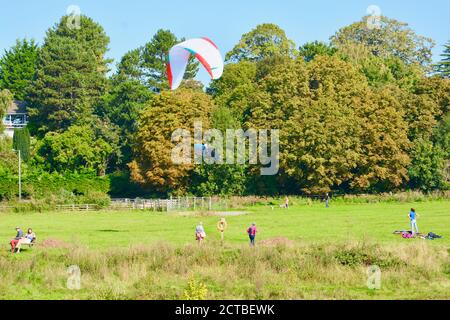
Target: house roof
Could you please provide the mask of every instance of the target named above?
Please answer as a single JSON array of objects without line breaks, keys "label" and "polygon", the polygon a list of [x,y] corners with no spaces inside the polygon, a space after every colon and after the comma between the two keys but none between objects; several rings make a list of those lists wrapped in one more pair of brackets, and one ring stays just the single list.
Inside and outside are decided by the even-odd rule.
[{"label": "house roof", "polygon": [[7,114],[26,113],[27,113],[26,108],[26,102],[25,102],[14,100],[12,104],[8,107],[7,112]]}]

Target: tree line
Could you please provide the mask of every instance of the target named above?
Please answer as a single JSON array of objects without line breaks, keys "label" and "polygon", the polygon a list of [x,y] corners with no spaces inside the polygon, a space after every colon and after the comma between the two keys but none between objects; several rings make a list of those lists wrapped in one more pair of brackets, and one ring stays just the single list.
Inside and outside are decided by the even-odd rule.
[{"label": "tree line", "polygon": [[[65,15],[55,26],[49,28],[41,46],[33,40],[20,40],[0,58],[0,117],[14,99],[26,102],[29,118],[28,130],[15,132],[14,146],[22,150],[26,158],[25,173],[85,174],[111,177],[112,188],[118,193],[133,189],[140,195],[192,194],[199,195],[286,194],[338,192],[383,192],[411,189],[427,191],[449,189],[450,129],[450,42],[445,46],[440,64],[433,64],[431,50],[435,44],[432,39],[417,34],[405,23],[382,16],[380,28],[367,28],[367,17],[337,31],[327,43],[316,41],[297,46],[278,25],[262,24],[245,34],[225,57],[226,65],[222,78],[214,81],[206,88],[195,79],[200,64],[193,59],[189,63],[182,87],[175,91],[168,90],[166,66],[168,49],[182,40],[168,30],[158,30],[148,43],[126,53],[117,64],[116,72],[110,73],[111,60],[107,58],[109,39],[101,25],[86,16],[81,16],[79,29],[70,28]],[[193,131],[193,122],[201,119],[204,128],[280,129],[280,172],[275,176],[260,176],[258,165],[174,165],[170,157],[172,147],[171,134],[178,127]],[[16,155],[4,140],[0,145],[0,180],[15,175],[10,162]]]}]

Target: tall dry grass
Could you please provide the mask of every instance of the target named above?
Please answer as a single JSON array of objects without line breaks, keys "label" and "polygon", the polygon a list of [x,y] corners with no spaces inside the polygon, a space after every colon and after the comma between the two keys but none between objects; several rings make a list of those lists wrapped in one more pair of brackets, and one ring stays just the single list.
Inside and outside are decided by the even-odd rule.
[{"label": "tall dry grass", "polygon": [[[0,253],[0,298],[5,299],[182,299],[201,297],[212,299],[368,299],[376,298],[391,299],[449,299],[450,279],[449,254],[445,248],[433,247],[423,243],[390,246],[353,242],[342,245],[329,244],[313,245],[278,245],[271,247],[222,247],[217,243],[179,247],[161,243],[150,246],[136,246],[103,250],[93,250],[79,245],[67,250],[52,249],[48,251],[37,248],[19,255],[12,255],[5,252]],[[369,265],[378,265],[382,271],[382,286],[380,290],[369,290],[366,285],[367,277],[366,272]],[[67,269],[70,265],[78,265],[81,271],[81,290],[69,290],[66,285],[68,276]]]}]

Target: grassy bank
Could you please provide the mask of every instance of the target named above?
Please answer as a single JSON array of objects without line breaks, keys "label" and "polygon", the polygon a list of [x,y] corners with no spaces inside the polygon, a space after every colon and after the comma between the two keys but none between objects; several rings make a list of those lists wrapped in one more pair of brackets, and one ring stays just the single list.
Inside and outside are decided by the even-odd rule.
[{"label": "grassy bank", "polygon": [[[8,256],[3,251],[0,257],[0,299],[185,299],[191,297],[214,299],[449,299],[450,277],[447,251],[424,242],[391,246],[383,246],[357,242],[344,245],[280,245],[251,249],[247,247],[229,246],[222,248],[217,244],[211,243],[200,248],[196,245],[176,246],[161,243],[148,246],[94,250],[77,245],[65,250],[47,250],[38,249],[31,254]],[[380,290],[367,289],[367,267],[374,264],[379,265],[382,271]],[[81,272],[81,290],[69,290],[66,285],[69,265],[79,265]]]}]

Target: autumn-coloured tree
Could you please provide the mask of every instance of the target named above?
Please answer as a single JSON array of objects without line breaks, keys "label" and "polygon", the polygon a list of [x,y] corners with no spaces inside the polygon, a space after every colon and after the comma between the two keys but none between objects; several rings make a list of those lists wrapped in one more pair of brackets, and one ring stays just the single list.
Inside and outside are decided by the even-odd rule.
[{"label": "autumn-coloured tree", "polygon": [[210,127],[210,114],[213,107],[213,103],[210,97],[200,90],[193,90],[185,88],[181,88],[176,91],[164,91],[150,102],[140,116],[134,149],[135,159],[129,164],[132,180],[157,192],[175,192],[182,193],[187,189],[189,176],[194,167],[193,163],[189,164],[175,164],[172,160],[172,150],[177,142],[172,140],[172,133],[178,129],[188,130],[193,138],[194,122],[201,122],[204,130]]},{"label": "autumn-coloured tree", "polygon": [[397,57],[407,64],[419,64],[423,66],[429,66],[432,60],[432,49],[435,43],[432,39],[419,35],[405,23],[384,16],[380,16],[379,26],[374,27],[370,27],[368,23],[369,16],[365,16],[361,20],[350,25],[342,28],[331,37],[331,43],[338,48],[349,43],[359,43],[365,46],[376,56],[384,58],[393,56]]},{"label": "autumn-coloured tree", "polygon": [[351,183],[351,187],[356,191],[367,190],[375,191],[392,190],[400,188],[403,183],[408,180],[408,173],[407,168],[410,163],[410,158],[408,153],[411,147],[411,143],[408,139],[408,124],[404,118],[404,112],[395,94],[396,88],[385,87],[381,89],[373,89],[367,92],[364,101],[358,111],[358,115],[361,126],[360,137],[361,148],[360,161],[357,167],[354,171],[354,176]]},{"label": "autumn-coloured tree", "polygon": [[318,56],[306,65],[303,60],[291,61],[272,67],[270,71],[259,83],[257,92],[252,96],[249,120],[245,127],[272,128],[280,128],[280,164],[283,174],[294,178],[303,192],[314,193],[327,192],[335,188],[343,188],[349,190],[387,190],[400,187],[407,179],[407,167],[409,163],[408,151],[410,144],[407,137],[408,127],[402,106],[388,89],[378,90],[369,86],[364,75],[359,72],[358,67],[342,60],[336,56]]}]

